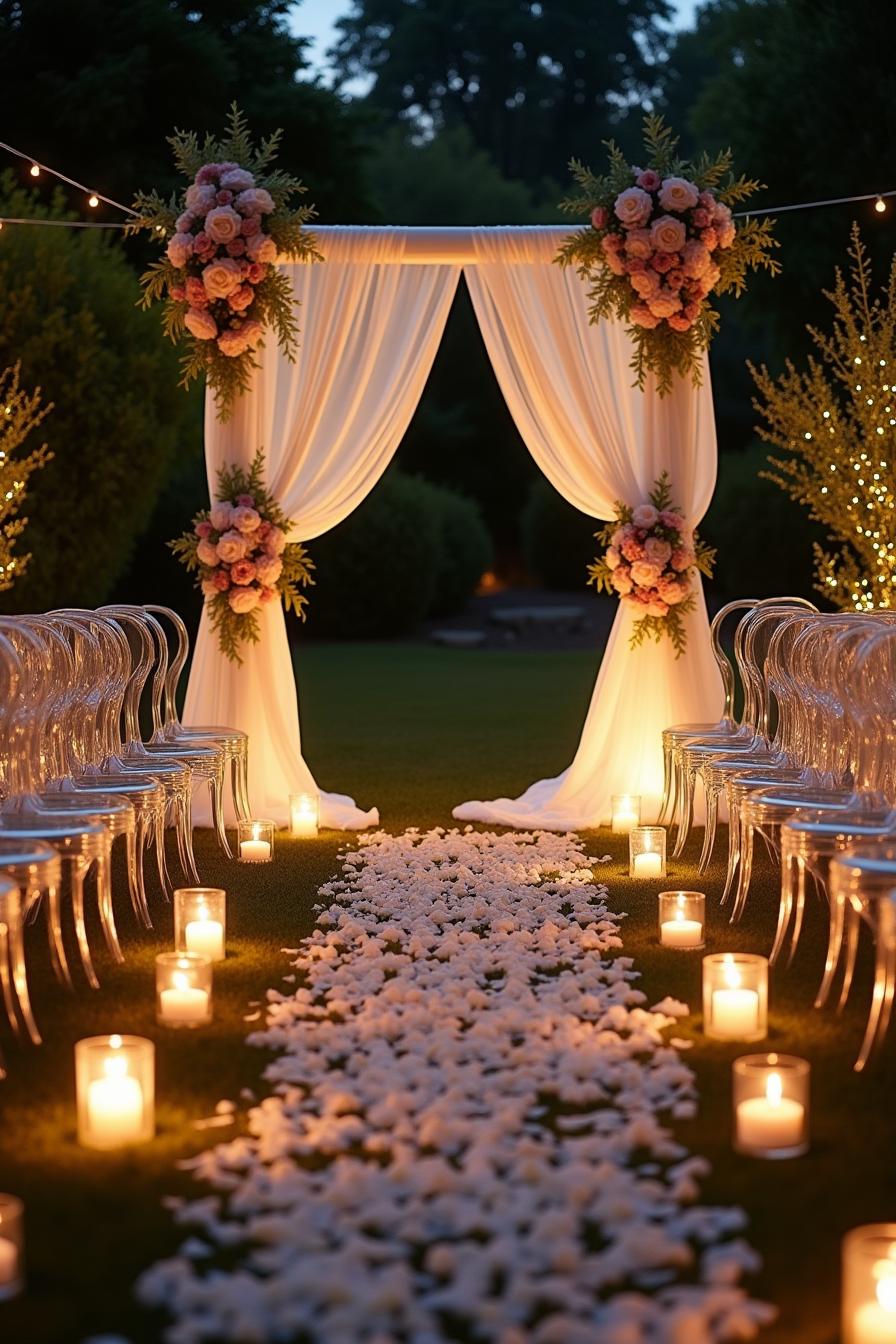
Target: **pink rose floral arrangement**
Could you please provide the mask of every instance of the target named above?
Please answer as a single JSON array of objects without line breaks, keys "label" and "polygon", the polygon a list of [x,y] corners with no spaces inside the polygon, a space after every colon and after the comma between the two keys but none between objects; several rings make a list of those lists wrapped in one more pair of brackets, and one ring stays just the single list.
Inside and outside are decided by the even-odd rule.
[{"label": "pink rose floral arrangement", "polygon": [[312,583],[313,564],[302,545],[287,541],[292,525],[264,485],[264,454],[259,449],[248,472],[236,466],[223,467],[217,474],[216,500],[209,509],[196,514],[191,529],[168,544],[189,571],[194,572],[222,652],[229,660],[241,663],[240,644],[259,642],[258,610],[279,601],[304,619],[307,598],[300,590]]},{"label": "pink rose floral arrangement", "polygon": [[704,544],[688,525],[680,509],[673,504],[668,472],[661,474],[645,502],[633,507],[617,502],[615,519],[596,535],[604,553],[588,568],[589,580],[599,590],[615,593],[636,617],[630,643],[634,649],[650,636],[658,643],[664,635],[670,637],[678,658],[687,648],[683,616],[697,605],[693,581],[694,570],[711,577],[716,552]]},{"label": "pink rose floral arrangement", "polygon": [[207,136],[201,145],[194,133],[177,132],[170,138],[178,169],[191,180],[183,193],[166,202],[155,192],[137,195],[134,205],[138,217],[127,226],[131,233],[147,228],[166,243],[163,258],[153,263],[142,278],[144,308],[160,300],[165,303],[165,330],[174,343],[185,342],[182,386],[204,374],[215,395],[220,420],[229,418],[235,398],[248,388],[258,349],[268,328],[273,328],[281,349],[292,359],[299,339],[290,277],[276,266],[277,260],[320,260],[314,237],[304,226],[315,213],[312,206],[292,207],[289,199],[306,190],[298,180],[270,168],[279,144],[279,131],[255,148],[240,112],[234,104],[222,141]]},{"label": "pink rose floral arrangement", "polygon": [[607,176],[598,177],[576,160],[570,164],[582,194],[561,203],[563,209],[588,216],[589,224],[565,240],[556,259],[563,266],[574,265],[589,287],[589,313],[592,323],[612,317],[625,322],[634,345],[632,364],[638,386],[644,388],[648,371],[655,374],[659,396],[671,392],[674,375],[690,376],[695,386],[701,382],[702,356],[718,326],[718,313],[710,302],[711,296],[728,292],[743,293],[747,271],[761,267],[774,274],[781,268],[770,252],[776,245],[770,219],[736,221],[732,209],[761,187],[757,182],[733,176],[730,151],[692,164],[676,157],[677,140],[658,116],[647,116],[644,124],[646,168],[630,165],[615,144],[609,142],[610,162]]}]

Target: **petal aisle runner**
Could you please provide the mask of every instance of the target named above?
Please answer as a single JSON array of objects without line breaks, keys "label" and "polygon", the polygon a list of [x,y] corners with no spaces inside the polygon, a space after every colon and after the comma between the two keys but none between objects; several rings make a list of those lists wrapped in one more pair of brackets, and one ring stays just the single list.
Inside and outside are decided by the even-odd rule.
[{"label": "petal aisle runner", "polygon": [[138,1283],[142,1302],[169,1312],[168,1344],[208,1341],[307,1341],[311,1344],[436,1344],[449,1340],[528,1344],[698,1344],[751,1338],[774,1313],[739,1287],[741,1273],[756,1266],[754,1252],[739,1238],[743,1214],[696,1203],[706,1164],[675,1142],[662,1119],[689,1116],[697,1105],[693,1076],[661,1034],[686,1009],[667,1000],[648,1011],[629,958],[620,955],[619,922],[576,837],[546,833],[435,832],[362,836],[360,849],[344,856],[344,876],[325,885],[317,931],[292,955],[297,987],[292,994],[269,991],[266,1027],[250,1039],[280,1053],[265,1074],[274,1091],[249,1114],[249,1134],[206,1151],[188,1165],[217,1194],[177,1205],[177,1222],[192,1231],[179,1256],[153,1266]]}]

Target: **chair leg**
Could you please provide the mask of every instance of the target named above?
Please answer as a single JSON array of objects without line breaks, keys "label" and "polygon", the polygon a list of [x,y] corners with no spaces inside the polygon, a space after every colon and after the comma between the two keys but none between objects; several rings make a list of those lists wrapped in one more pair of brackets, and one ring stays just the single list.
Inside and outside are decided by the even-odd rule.
[{"label": "chair leg", "polygon": [[179,855],[182,869],[188,880],[192,880],[197,886],[201,883],[196,866],[192,840],[192,793],[190,785],[178,799],[177,820],[177,835]]},{"label": "chair leg", "polygon": [[845,898],[841,897],[831,903],[828,947],[823,978],[814,1002],[816,1008],[824,1007],[828,1000],[841,956],[846,918]]},{"label": "chair leg", "polygon": [[782,856],[781,871],[781,880],[778,919],[774,943],[769,958],[770,967],[775,965],[784,945],[786,931],[790,922],[793,908],[793,865],[802,863],[800,857],[788,851]]},{"label": "chair leg", "polygon": [[704,778],[704,789],[706,800],[706,821],[704,835],[704,842],[699,864],[699,870],[701,874],[705,873],[711,861],[716,836],[719,792],[717,787],[713,786],[708,787]]},{"label": "chair leg", "polygon": [[32,1009],[27,979],[22,919],[18,918],[9,922],[7,961],[11,966],[13,982],[20,1012],[31,1040],[36,1045],[41,1045],[42,1039]]},{"label": "chair leg", "polygon": [[141,814],[137,816],[134,837],[128,836],[129,845],[133,844],[134,854],[134,866],[135,888],[132,892],[132,903],[135,915],[144,928],[153,928],[147,902],[144,875],[144,868],[147,834],[147,822],[145,816]]},{"label": "chair leg", "polygon": [[656,825],[662,825],[671,802],[672,782],[672,748],[670,742],[663,741],[663,792],[661,804],[657,818]]},{"label": "chair leg", "polygon": [[241,747],[236,764],[237,789],[235,799],[236,810],[240,820],[246,821],[251,818],[251,809],[249,797],[248,778],[248,743]]},{"label": "chair leg", "polygon": [[17,1035],[21,1034],[20,1024],[15,1009],[15,1004],[10,973],[10,952],[8,923],[0,917],[0,988],[7,1018],[12,1029]]},{"label": "chair leg", "polygon": [[684,794],[681,807],[681,812],[673,855],[676,858],[680,857],[685,847],[691,828],[693,817],[694,794],[696,783],[696,771],[686,764],[683,772]]},{"label": "chair leg", "polygon": [[753,855],[754,847],[754,827],[749,820],[742,824],[741,849],[738,886],[731,917],[731,923],[739,922],[744,910],[752,876]]},{"label": "chair leg", "polygon": [[82,965],[90,987],[99,990],[99,982],[92,961],[87,935],[84,913],[84,887],[85,869],[79,862],[72,870],[72,900],[75,928]]},{"label": "chair leg", "polygon": [[51,961],[57,978],[70,989],[74,988],[73,982],[65,951],[62,930],[61,898],[58,886],[54,884],[47,888],[47,928]]},{"label": "chair leg", "polygon": [[844,977],[837,1009],[838,1013],[843,1011],[848,998],[854,976],[857,954],[860,926],[860,915],[849,905],[846,912],[847,923],[846,928],[846,947]]},{"label": "chair leg", "polygon": [[732,891],[740,860],[740,836],[739,813],[729,799],[729,833],[728,858],[725,884],[720,904],[725,906]]},{"label": "chair leg", "polygon": [[166,900],[170,900],[170,894],[173,889],[172,883],[168,872],[165,845],[166,817],[165,813],[167,809],[163,809],[160,814],[155,817],[153,822],[154,842],[158,872],[162,890]]},{"label": "chair leg", "polygon": [[889,1017],[889,1006],[892,1001],[892,980],[890,964],[891,956],[887,945],[888,940],[880,935],[879,930],[876,944],[874,990],[865,1034],[859,1054],[854,1066],[855,1072],[861,1072],[865,1067],[875,1046],[882,1035]]},{"label": "chair leg", "polygon": [[121,948],[114,917],[112,897],[110,865],[108,856],[104,854],[98,856],[95,861],[97,904],[101,925],[107,946],[114,960],[119,963],[123,963],[125,959]]},{"label": "chair leg", "polygon": [[223,777],[219,774],[209,779],[209,788],[214,830],[219,845],[228,859],[233,857],[227,838],[224,823],[223,790]]},{"label": "chair leg", "polygon": [[792,965],[796,952],[801,933],[805,913],[806,891],[806,865],[803,857],[797,856],[797,891],[794,920],[791,936],[790,949],[787,960],[788,968]]}]

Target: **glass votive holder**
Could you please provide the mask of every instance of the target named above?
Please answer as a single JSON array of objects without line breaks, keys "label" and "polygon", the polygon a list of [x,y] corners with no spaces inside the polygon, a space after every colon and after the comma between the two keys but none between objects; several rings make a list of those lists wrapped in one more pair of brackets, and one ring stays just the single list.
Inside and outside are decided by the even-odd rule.
[{"label": "glass votive holder", "polygon": [[206,1025],[212,1020],[212,962],[209,955],[181,951],[158,954],[155,960],[156,972],[156,1018],[161,1025],[177,1028],[191,1028]]},{"label": "glass votive holder", "polygon": [[611,826],[613,834],[628,834],[636,827],[640,825],[641,799],[639,795],[627,794],[611,795]]},{"label": "glass votive holder", "polygon": [[83,1146],[106,1150],[148,1141],[154,1136],[154,1046],[152,1041],[139,1037],[114,1034],[83,1039],[75,1044],[75,1057],[78,1139]]},{"label": "glass votive holder", "polygon": [[290,825],[290,835],[295,838],[317,838],[320,821],[320,797],[318,793],[303,792],[289,795]]},{"label": "glass votive holder", "polygon": [[666,877],[666,831],[664,827],[635,826],[629,834],[630,876],[645,879]]},{"label": "glass votive holder", "polygon": [[18,1197],[0,1192],[0,1301],[9,1299],[19,1294],[24,1289],[24,1205]]},{"label": "glass votive holder", "polygon": [[703,1010],[705,1035],[711,1039],[737,1041],[757,1041],[765,1038],[767,1030],[768,962],[762,955],[742,953],[725,953],[706,956],[703,960]]},{"label": "glass votive holder", "polygon": [[682,950],[695,950],[703,948],[705,943],[705,893],[692,891],[669,891],[659,893],[658,902],[660,943],[666,947]]},{"label": "glass votive holder", "polygon": [[811,1068],[809,1062],[795,1056],[771,1053],[742,1056],[732,1064],[733,1096],[734,1145],[736,1151],[749,1156],[770,1159],[792,1158],[802,1155],[809,1148],[809,1092]]},{"label": "glass votive holder", "polygon": [[176,951],[196,954],[207,957],[212,962],[224,959],[226,934],[226,893],[223,889],[208,887],[176,889],[174,893],[174,930]]},{"label": "glass votive holder", "polygon": [[265,863],[271,861],[273,853],[275,822],[267,820],[251,820],[238,822],[239,861],[250,863]]},{"label": "glass votive holder", "polygon": [[847,1233],[842,1243],[842,1344],[891,1344],[896,1338],[896,1222],[860,1226]]}]

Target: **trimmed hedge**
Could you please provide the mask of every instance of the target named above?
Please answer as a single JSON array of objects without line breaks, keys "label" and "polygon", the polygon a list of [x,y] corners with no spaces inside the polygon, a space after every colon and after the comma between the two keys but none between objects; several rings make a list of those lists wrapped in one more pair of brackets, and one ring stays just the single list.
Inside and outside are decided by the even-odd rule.
[{"label": "trimmed hedge", "polygon": [[602,524],[569,504],[554,488],[547,479],[542,476],[533,483],[520,519],[521,548],[527,569],[535,580],[550,589],[584,589],[587,579],[587,566],[594,560],[597,550],[595,534]]},{"label": "trimmed hedge", "polygon": [[309,632],[339,638],[369,638],[400,635],[414,629],[429,615],[445,615],[462,607],[491,561],[491,543],[477,507],[457,493],[392,469],[351,516],[331,532],[310,543],[309,549],[316,566],[315,585],[310,591]]}]

